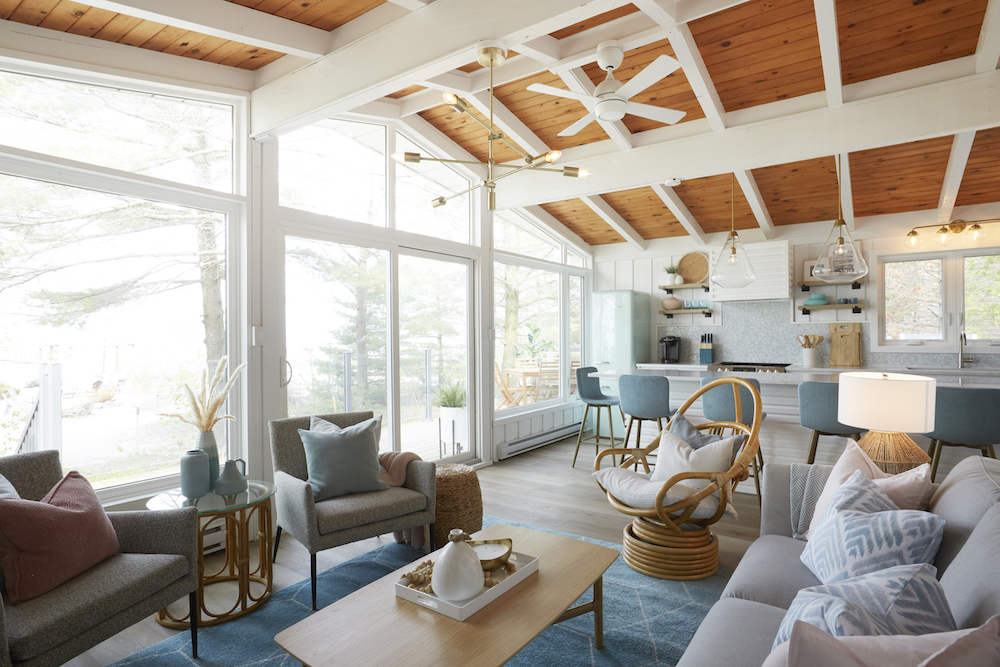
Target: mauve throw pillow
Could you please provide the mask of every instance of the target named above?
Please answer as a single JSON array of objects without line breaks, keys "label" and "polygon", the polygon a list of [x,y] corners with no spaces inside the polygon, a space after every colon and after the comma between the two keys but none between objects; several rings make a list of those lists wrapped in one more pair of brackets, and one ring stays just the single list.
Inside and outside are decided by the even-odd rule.
[{"label": "mauve throw pillow", "polygon": [[5,498],[0,499],[0,562],[10,602],[16,604],[32,599],[52,590],[119,551],[119,544],[115,531],[96,494],[86,479],[76,471],[71,471],[39,501]]}]

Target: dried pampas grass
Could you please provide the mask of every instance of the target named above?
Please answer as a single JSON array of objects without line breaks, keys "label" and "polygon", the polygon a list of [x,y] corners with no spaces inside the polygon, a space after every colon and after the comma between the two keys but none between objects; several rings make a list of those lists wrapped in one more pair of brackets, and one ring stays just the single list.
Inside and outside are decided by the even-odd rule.
[{"label": "dried pampas grass", "polygon": [[229,358],[223,355],[212,378],[209,383],[207,369],[202,374],[200,387],[197,395],[186,383],[184,386],[190,401],[191,415],[187,416],[179,414],[163,414],[162,416],[177,418],[184,422],[194,426],[203,432],[210,432],[218,422],[227,419],[236,419],[230,415],[216,416],[226,399],[229,392],[246,364],[242,364],[236,368],[222,389],[213,394],[223,376]]}]

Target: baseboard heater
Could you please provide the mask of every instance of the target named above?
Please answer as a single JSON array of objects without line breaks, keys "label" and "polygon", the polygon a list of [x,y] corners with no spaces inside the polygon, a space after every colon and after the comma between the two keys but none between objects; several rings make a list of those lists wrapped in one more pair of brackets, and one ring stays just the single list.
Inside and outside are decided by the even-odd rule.
[{"label": "baseboard heater", "polygon": [[501,447],[500,459],[504,459],[551,443],[577,434],[580,429],[581,422],[576,422],[565,426],[504,444]]}]

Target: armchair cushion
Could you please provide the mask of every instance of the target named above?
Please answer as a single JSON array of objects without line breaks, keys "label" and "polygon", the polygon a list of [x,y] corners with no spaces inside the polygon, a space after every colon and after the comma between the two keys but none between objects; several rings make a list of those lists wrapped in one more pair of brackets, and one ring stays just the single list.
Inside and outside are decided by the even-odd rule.
[{"label": "armchair cushion", "polygon": [[[738,436],[703,445],[700,449],[696,449],[668,429],[661,433],[656,465],[650,477],[650,481],[665,482],[678,473],[687,472],[727,472],[730,468],[734,441]],[[701,490],[712,482],[707,479],[685,479],[684,484],[696,490]]]},{"label": "armchair cushion", "polygon": [[118,553],[49,592],[19,605],[5,607],[7,633],[11,658],[15,663],[33,658],[84,632],[90,628],[146,599],[170,583],[188,574],[192,569],[185,556],[166,554],[124,554]]},{"label": "armchair cushion", "polygon": [[336,432],[323,433],[300,429],[299,433],[305,450],[309,482],[313,489],[314,499],[318,502],[329,498],[351,494],[385,490],[390,487],[380,479],[380,468],[378,460],[378,447],[374,432],[378,422],[372,419]]},{"label": "armchair cushion", "polygon": [[427,498],[423,494],[404,487],[393,487],[383,491],[345,495],[316,503],[315,508],[318,530],[321,535],[397,517],[424,510],[427,504]]},{"label": "armchair cushion", "polygon": [[0,500],[0,566],[3,572],[10,603],[16,605],[48,592],[91,568],[118,551],[119,543],[114,529],[92,487],[77,471],[71,471],[39,501],[5,498]]},{"label": "armchair cushion", "polygon": [[[657,494],[664,485],[664,481],[651,480],[647,476],[634,471],[620,468],[605,468],[593,473],[593,476],[603,488],[620,501],[636,509],[654,509]],[[663,500],[664,507],[674,504],[696,493],[696,489],[686,483],[695,480],[685,480],[685,483],[675,483],[666,493]],[[718,509],[719,499],[718,494],[711,494],[700,501],[691,518],[696,519],[713,517]],[[733,519],[737,519],[738,515],[731,503],[727,503],[725,513]]]}]

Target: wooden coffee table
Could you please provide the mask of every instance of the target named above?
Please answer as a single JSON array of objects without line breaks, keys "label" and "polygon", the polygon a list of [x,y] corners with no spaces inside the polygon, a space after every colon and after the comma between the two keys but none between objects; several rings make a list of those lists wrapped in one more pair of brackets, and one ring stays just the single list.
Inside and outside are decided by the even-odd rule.
[{"label": "wooden coffee table", "polygon": [[[557,535],[498,523],[474,534],[474,539],[512,538],[516,552],[539,557],[539,570],[462,623],[395,596],[394,586],[403,573],[413,568],[411,563],[319,611],[275,636],[276,642],[307,667],[392,664],[476,667],[504,664],[548,626],[593,611],[596,647],[603,648],[602,575],[620,554],[616,550]],[[573,609],[568,607],[593,585],[594,600]]]}]

